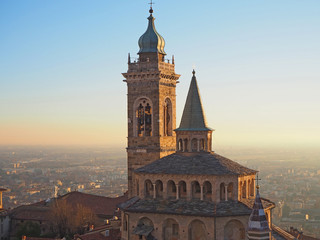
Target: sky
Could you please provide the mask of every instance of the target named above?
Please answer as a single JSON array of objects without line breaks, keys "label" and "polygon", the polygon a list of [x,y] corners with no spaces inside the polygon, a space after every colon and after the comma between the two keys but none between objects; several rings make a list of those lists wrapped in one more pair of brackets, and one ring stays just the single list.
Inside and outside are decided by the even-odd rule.
[{"label": "sky", "polygon": [[[153,5],[156,29],[166,40],[165,50],[169,57],[175,56],[176,72],[181,75],[180,82],[177,86],[177,126],[179,125],[193,70],[195,68],[208,125],[215,129],[213,137],[213,149],[226,146],[241,146],[320,147],[320,0],[227,0],[179,1],[159,0]],[[138,38],[146,31],[149,6],[147,0],[124,0],[120,1],[98,0],[57,0],[53,1],[33,0],[1,0],[0,8],[0,145],[104,145],[125,147],[127,138],[126,101],[127,88],[121,73],[127,72],[127,55],[135,56],[138,51]]]}]

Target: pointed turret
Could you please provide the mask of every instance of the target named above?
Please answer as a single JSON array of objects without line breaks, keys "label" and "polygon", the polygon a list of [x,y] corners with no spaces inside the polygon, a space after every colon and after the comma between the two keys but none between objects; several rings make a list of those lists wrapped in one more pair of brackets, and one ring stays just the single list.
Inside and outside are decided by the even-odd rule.
[{"label": "pointed turret", "polygon": [[198,86],[195,74],[195,72],[193,69],[193,75],[189,89],[181,121],[179,128],[175,130],[178,131],[211,131],[212,129],[207,127],[207,125],[202,103]]},{"label": "pointed turret", "polygon": [[190,85],[184,109],[181,121],[179,128],[175,129],[177,136],[177,151],[189,152],[211,151],[211,138],[213,129],[209,128],[207,125],[199,90],[194,69],[192,73],[193,74]]},{"label": "pointed turret", "polygon": [[248,224],[248,228],[247,232],[248,238],[250,240],[271,240],[271,231],[269,225],[260,196],[259,189],[259,185],[257,185],[257,191],[255,200],[251,215],[250,216]]}]

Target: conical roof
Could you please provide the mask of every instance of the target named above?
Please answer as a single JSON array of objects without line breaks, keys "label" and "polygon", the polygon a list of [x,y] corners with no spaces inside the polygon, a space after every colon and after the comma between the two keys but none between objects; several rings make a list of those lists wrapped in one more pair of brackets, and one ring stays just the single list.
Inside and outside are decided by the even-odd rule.
[{"label": "conical roof", "polygon": [[148,18],[148,27],[145,33],[140,37],[138,42],[140,49],[138,53],[138,54],[143,53],[154,53],[158,52],[166,55],[165,50],[164,52],[165,41],[163,37],[156,31],[154,23],[155,18],[154,18],[152,14],[154,10],[150,9],[150,15]]},{"label": "conical roof", "polygon": [[248,227],[248,231],[259,232],[266,232],[270,231],[269,225],[265,213],[260,196],[258,186],[255,200],[253,207],[252,212],[249,219]]},{"label": "conical roof", "polygon": [[204,112],[200,95],[197,82],[195,75],[195,71],[193,69],[193,76],[190,85],[189,90],[186,101],[181,121],[179,128],[175,130],[178,131],[211,131],[212,129],[208,127],[206,121]]}]

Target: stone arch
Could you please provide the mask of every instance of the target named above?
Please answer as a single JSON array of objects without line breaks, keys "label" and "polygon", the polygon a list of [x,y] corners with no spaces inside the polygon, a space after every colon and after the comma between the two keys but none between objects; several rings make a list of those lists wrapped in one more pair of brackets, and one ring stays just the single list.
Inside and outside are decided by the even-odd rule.
[{"label": "stone arch", "polygon": [[152,226],[152,227],[154,226],[152,220],[147,217],[143,217],[141,218],[140,218],[137,225],[140,226],[144,225],[145,226]]},{"label": "stone arch", "polygon": [[191,151],[193,152],[197,152],[198,150],[198,139],[194,138],[191,140]]},{"label": "stone arch", "polygon": [[[139,239],[149,239],[148,236],[149,238],[153,230],[154,226],[153,221],[146,217],[142,217],[138,222],[137,227],[136,229],[138,230],[136,234],[139,236]],[[140,235],[141,233],[141,229],[142,229],[144,230],[149,229],[150,234],[146,233],[149,235]],[[144,236],[145,238],[142,237]],[[135,230],[134,231],[135,233]]]},{"label": "stone arch", "polygon": [[203,185],[203,199],[206,200],[212,200],[212,185],[209,181],[205,181]]},{"label": "stone arch", "polygon": [[189,142],[187,138],[186,139],[185,138],[183,142],[184,148],[184,152],[188,152],[189,151],[188,148],[188,142]]},{"label": "stone arch", "polygon": [[184,140],[180,139],[178,141],[178,151],[182,152],[183,150],[183,141]]},{"label": "stone arch", "polygon": [[179,225],[177,221],[171,218],[169,218],[165,220],[163,224],[163,239],[166,240],[178,240],[179,238]]},{"label": "stone arch", "polygon": [[228,200],[234,200],[233,193],[234,185],[232,182],[228,184],[227,189],[227,196]]},{"label": "stone arch", "polygon": [[198,181],[193,181],[191,184],[192,195],[192,199],[200,199],[201,197],[201,187]]},{"label": "stone arch", "polygon": [[162,198],[163,196],[163,184],[161,180],[157,180],[155,183],[156,197],[157,198]]},{"label": "stone arch", "polygon": [[188,230],[188,240],[207,240],[207,232],[205,224],[201,221],[197,219],[195,220],[193,220],[189,225]]},{"label": "stone arch", "polygon": [[231,240],[229,239],[236,240],[244,240],[245,238],[245,229],[243,224],[238,220],[233,219],[235,220],[230,220],[224,227],[224,240]]},{"label": "stone arch", "polygon": [[164,102],[164,111],[163,118],[164,116],[163,122],[164,136],[172,136],[172,104],[170,98],[166,98]]},{"label": "stone arch", "polygon": [[152,102],[149,98],[145,97],[140,97],[136,99],[133,108],[134,106],[133,127],[133,135],[139,137],[148,136],[152,136],[153,130],[153,106]]},{"label": "stone arch", "polygon": [[170,199],[175,199],[176,197],[176,193],[177,191],[176,186],[173,180],[169,180],[167,183],[167,198]]},{"label": "stone arch", "polygon": [[186,199],[187,197],[187,191],[186,182],[184,181],[180,181],[178,185],[179,197],[179,199]]},{"label": "stone arch", "polygon": [[248,182],[244,181],[242,187],[242,195],[241,193],[242,197],[242,198],[246,198],[247,190],[247,183]]},{"label": "stone arch", "polygon": [[146,180],[145,181],[145,197],[148,198],[153,198],[153,191],[154,191],[152,182],[150,182],[152,181],[148,179]]},{"label": "stone arch", "polygon": [[225,189],[225,185],[226,184],[222,183],[220,185],[220,199],[221,201],[225,201],[226,200],[225,196],[226,194]]}]

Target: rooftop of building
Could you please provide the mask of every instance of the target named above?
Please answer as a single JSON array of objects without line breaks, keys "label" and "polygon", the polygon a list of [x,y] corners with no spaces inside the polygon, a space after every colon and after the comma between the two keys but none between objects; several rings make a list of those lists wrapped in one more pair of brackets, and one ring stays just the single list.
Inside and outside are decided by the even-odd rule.
[{"label": "rooftop of building", "polygon": [[249,175],[257,173],[257,171],[243,166],[229,159],[212,152],[206,152],[186,153],[179,152],[169,155],[134,171],[137,173],[162,174],[170,174],[193,175]]},{"label": "rooftop of building", "polygon": [[[244,202],[234,201],[223,201],[217,204],[213,202],[209,201],[205,201],[195,200],[188,201],[183,199],[175,200],[144,199],[141,199],[135,196],[126,202],[119,205],[118,206],[122,209],[128,212],[145,213],[156,213],[165,214],[184,215],[195,216],[218,217],[235,216],[250,215],[254,203],[254,199],[249,199]],[[276,205],[274,203],[266,199],[262,199],[262,203],[266,209],[272,208]]]},{"label": "rooftop of building", "polygon": [[50,220],[51,212],[50,206],[54,200],[61,201],[65,200],[70,206],[74,206],[81,205],[91,209],[94,214],[99,215],[109,216],[113,216],[118,204],[126,201],[128,199],[126,194],[117,198],[113,198],[95,195],[78,192],[74,191],[66,194],[57,198],[54,198],[28,205],[23,205],[11,210],[10,213],[11,218],[15,219],[28,220],[46,221]]},{"label": "rooftop of building", "polygon": [[[74,238],[75,240],[79,239],[84,240],[120,240],[121,238],[121,233],[120,228],[114,229],[116,228],[110,228],[110,226],[106,225],[102,226],[97,229],[94,229],[87,233],[80,235],[75,235]],[[108,234],[106,234],[106,231],[108,231]]]}]

